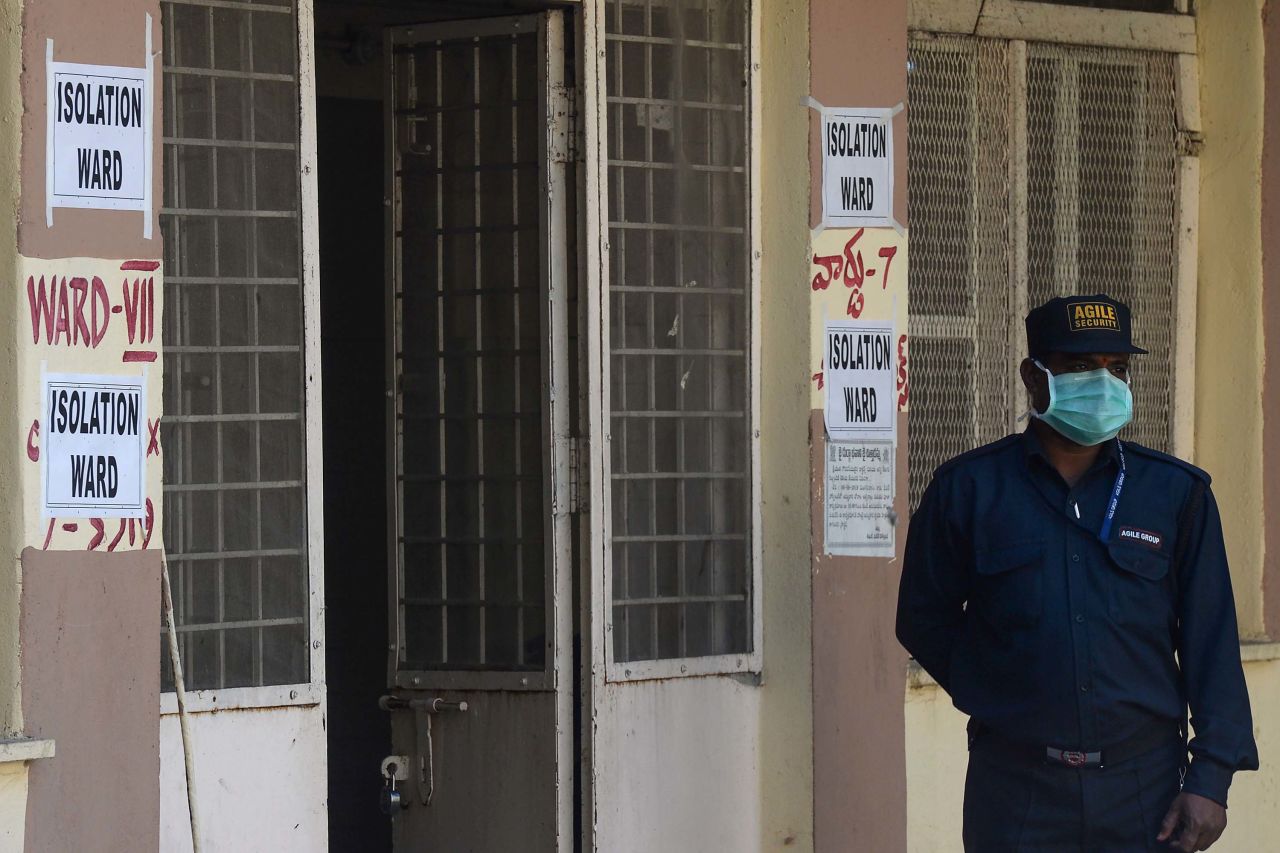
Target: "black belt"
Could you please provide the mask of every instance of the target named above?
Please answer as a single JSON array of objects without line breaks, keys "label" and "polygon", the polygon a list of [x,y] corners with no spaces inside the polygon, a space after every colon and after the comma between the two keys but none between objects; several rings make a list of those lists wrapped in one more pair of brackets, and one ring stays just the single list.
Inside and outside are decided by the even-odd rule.
[{"label": "black belt", "polygon": [[1126,739],[1097,750],[1072,750],[1051,746],[1030,744],[1026,742],[1007,738],[984,724],[971,720],[969,724],[969,748],[1025,763],[1049,764],[1075,768],[1100,768],[1117,764],[1178,741],[1185,742],[1176,724],[1150,726]]}]

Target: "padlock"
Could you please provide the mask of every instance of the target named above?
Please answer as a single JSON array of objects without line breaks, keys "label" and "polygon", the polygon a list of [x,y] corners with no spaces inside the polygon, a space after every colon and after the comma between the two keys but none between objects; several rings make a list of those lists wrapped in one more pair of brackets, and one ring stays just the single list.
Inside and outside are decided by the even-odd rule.
[{"label": "padlock", "polygon": [[403,766],[398,760],[401,756],[388,756],[382,763],[382,774],[384,778],[384,787],[380,794],[380,807],[383,813],[389,816],[393,816],[407,807],[408,803],[402,799],[402,795],[397,786],[397,782],[402,779],[407,778]]},{"label": "padlock", "polygon": [[392,774],[384,777],[384,786],[380,795],[380,807],[383,813],[389,816],[393,816],[402,810],[404,806],[401,793],[396,786],[397,781],[393,770]]}]

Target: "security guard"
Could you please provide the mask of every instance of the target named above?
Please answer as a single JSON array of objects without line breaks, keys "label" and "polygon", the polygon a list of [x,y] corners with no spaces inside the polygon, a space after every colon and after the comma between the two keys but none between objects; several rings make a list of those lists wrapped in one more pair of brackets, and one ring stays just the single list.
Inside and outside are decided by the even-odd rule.
[{"label": "security guard", "polygon": [[[1020,370],[1034,407],[1028,429],[955,458],[938,468],[910,524],[897,613],[898,639],[970,719],[963,836],[966,851],[1081,851],[1206,850],[1225,830],[1227,793],[1234,771],[1259,767],[1219,514],[1204,471],[1160,452],[1115,437],[1132,418],[1129,354],[1146,352],[1132,344],[1129,307],[1100,295],[1052,299],[1025,318],[1029,353]],[[1195,739],[1184,740],[1188,705]]]}]

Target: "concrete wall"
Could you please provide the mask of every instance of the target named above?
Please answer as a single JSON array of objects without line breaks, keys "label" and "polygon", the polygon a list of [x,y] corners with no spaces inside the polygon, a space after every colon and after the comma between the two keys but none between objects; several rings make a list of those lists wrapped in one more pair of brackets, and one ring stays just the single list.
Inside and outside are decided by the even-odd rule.
[{"label": "concrete wall", "polygon": [[1197,4],[1198,43],[1205,142],[1201,157],[1199,280],[1197,323],[1195,438],[1196,462],[1215,476],[1214,492],[1219,502],[1231,565],[1242,635],[1255,638],[1264,636],[1261,595],[1265,521],[1261,459],[1263,420],[1261,386],[1265,356],[1263,346],[1261,208],[1262,126],[1264,110],[1262,0],[1214,0]]},{"label": "concrete wall", "polygon": [[[0,638],[0,734],[38,735],[67,745],[55,757],[40,760],[30,768],[30,795],[23,765],[6,765],[0,836],[19,849],[154,849],[157,840],[158,622],[159,567],[160,467],[158,454],[146,454],[146,491],[153,501],[151,514],[137,519],[41,518],[41,371],[148,376],[147,416],[154,422],[160,417],[161,363],[125,362],[124,349],[158,351],[158,340],[128,335],[121,290],[140,278],[143,290],[153,292],[155,329],[162,317],[159,231],[152,216],[153,238],[144,239],[144,213],[55,209],[51,228],[45,217],[45,47],[51,38],[55,60],[138,67],[145,65],[146,13],[151,13],[153,45],[159,47],[159,2],[131,0],[89,6],[70,0],[44,0],[37,4],[6,0],[0,8],[0,114],[0,208],[8,209],[15,229],[0,241],[0,275],[7,281],[0,297],[0,424],[5,438],[0,458]],[[93,344],[46,336],[26,284],[38,295],[42,275],[46,284],[76,277],[103,279],[108,299],[105,334]],[[105,791],[94,807],[67,808],[87,791]],[[71,684],[94,700],[72,706]],[[160,87],[154,87],[153,120],[160,127]],[[121,269],[125,261],[143,261],[148,269]],[[158,168],[159,129],[155,129],[153,157]],[[156,167],[153,195],[159,203],[159,171]],[[12,822],[23,799],[21,825]],[[75,324],[74,298],[68,319]],[[51,309],[59,310],[58,289]]]},{"label": "concrete wall", "polygon": [[24,849],[26,808],[28,785],[28,766],[26,762],[0,762],[0,850],[13,851],[20,851]]},{"label": "concrete wall", "polygon": [[[24,544],[22,501],[0,499],[0,736],[18,734],[22,729],[18,646],[19,554]],[[0,5],[0,218],[16,223],[21,184],[20,156],[22,103],[20,85],[22,61],[21,0],[4,0]],[[21,444],[11,438],[20,435],[18,351],[20,344],[16,322],[19,315],[21,289],[16,285],[18,254],[16,240],[10,236],[0,237],[0,271],[13,285],[0,287],[0,318],[13,318],[0,326],[0,433],[9,439],[0,443],[0,483],[17,483],[27,459]]]},{"label": "concrete wall", "polygon": [[[906,695],[907,762],[909,835],[907,849],[911,853],[961,853],[963,784],[967,763],[965,725],[967,718],[953,707],[949,697],[933,683],[908,684]],[[1245,672],[1253,708],[1256,736],[1263,766],[1260,772],[1237,774],[1231,790],[1227,832],[1213,848],[1215,853],[1254,853],[1275,848],[1275,816],[1280,810],[1280,770],[1275,765],[1275,756],[1280,755],[1280,659],[1245,663]]]},{"label": "concrete wall", "polygon": [[[895,851],[905,849],[907,834],[903,685],[906,656],[894,638],[893,624],[901,549],[905,542],[905,525],[897,528],[897,558],[890,560],[825,555],[823,512],[826,442],[822,411],[825,394],[816,380],[822,372],[821,344],[825,320],[849,319],[850,284],[844,280],[821,289],[810,286],[810,457],[813,558],[813,647],[814,805],[815,849],[822,851],[872,850]],[[826,107],[890,108],[906,100],[907,0],[810,0],[810,95]],[[907,333],[907,237],[891,228],[866,229],[850,252],[861,252],[868,268],[877,268],[880,278],[868,277],[862,292],[865,299],[858,319],[893,319],[898,335]],[[894,121],[894,213],[900,224],[907,225],[906,182],[907,129],[904,113]],[[856,229],[828,229],[811,238],[811,257],[799,286],[812,282],[819,269],[815,258],[845,253]],[[821,219],[821,160],[818,113],[810,111],[810,226]],[[907,415],[903,399],[897,425],[897,518],[906,519]],[[884,263],[879,248],[896,250],[891,267]]]},{"label": "concrete wall", "polygon": [[761,78],[763,104],[762,200],[763,216],[761,380],[763,384],[761,423],[764,554],[764,672],[759,721],[759,744],[762,850],[812,850],[813,755],[808,746],[813,738],[811,623],[808,448],[808,290],[797,271],[807,268],[808,140],[808,6],[806,0],[768,0],[760,5],[762,19]]},{"label": "concrete wall", "polygon": [[[1280,536],[1274,501],[1276,476],[1266,476],[1280,464],[1280,418],[1275,371],[1264,372],[1268,355],[1280,353],[1275,334],[1269,341],[1263,330],[1280,322],[1280,290],[1271,280],[1278,272],[1273,249],[1280,225],[1273,206],[1280,202],[1280,45],[1274,4],[1255,0],[1206,0],[1196,4],[1201,86],[1200,93],[1205,139],[1201,155],[1199,287],[1197,300],[1195,442],[1196,462],[1210,471],[1222,513],[1242,633],[1247,639],[1275,638],[1280,622],[1280,564],[1273,544]],[[966,763],[964,719],[941,690],[926,679],[909,685],[906,690],[909,850],[934,853],[960,850],[962,787]],[[1275,659],[1280,647],[1271,644],[1248,647],[1245,667],[1262,765],[1260,772],[1237,774],[1231,793],[1228,831],[1213,850],[1228,853],[1274,849],[1274,816],[1280,808],[1280,660]],[[1265,581],[1272,594],[1263,598]]]},{"label": "concrete wall", "polygon": [[[1263,13],[1265,67],[1261,231],[1263,273],[1264,382],[1262,395],[1264,464],[1262,472],[1265,504],[1273,508],[1280,505],[1280,5],[1274,0],[1267,0]],[[1264,550],[1264,620],[1267,636],[1273,639],[1280,638],[1280,512],[1266,514]]]},{"label": "concrete wall", "polygon": [[[316,708],[304,706],[194,714],[191,718],[192,741],[197,753],[197,775],[203,851],[323,851],[327,849],[326,795],[327,788],[325,752],[315,747]],[[192,849],[188,820],[187,795],[178,717],[166,714],[161,720],[159,759],[159,849],[165,853],[185,853]],[[377,767],[370,769],[366,783],[377,786]]]}]

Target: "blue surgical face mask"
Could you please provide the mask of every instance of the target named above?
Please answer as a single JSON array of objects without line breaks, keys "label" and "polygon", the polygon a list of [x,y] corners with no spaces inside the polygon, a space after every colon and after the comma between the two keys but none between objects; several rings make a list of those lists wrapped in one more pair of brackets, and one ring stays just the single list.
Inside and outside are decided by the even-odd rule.
[{"label": "blue surgical face mask", "polygon": [[1129,384],[1104,368],[1085,372],[1071,372],[1055,375],[1036,360],[1036,365],[1048,375],[1050,402],[1044,413],[1032,412],[1033,416],[1042,420],[1061,435],[1080,445],[1091,446],[1110,440],[1133,419],[1133,400]]}]

